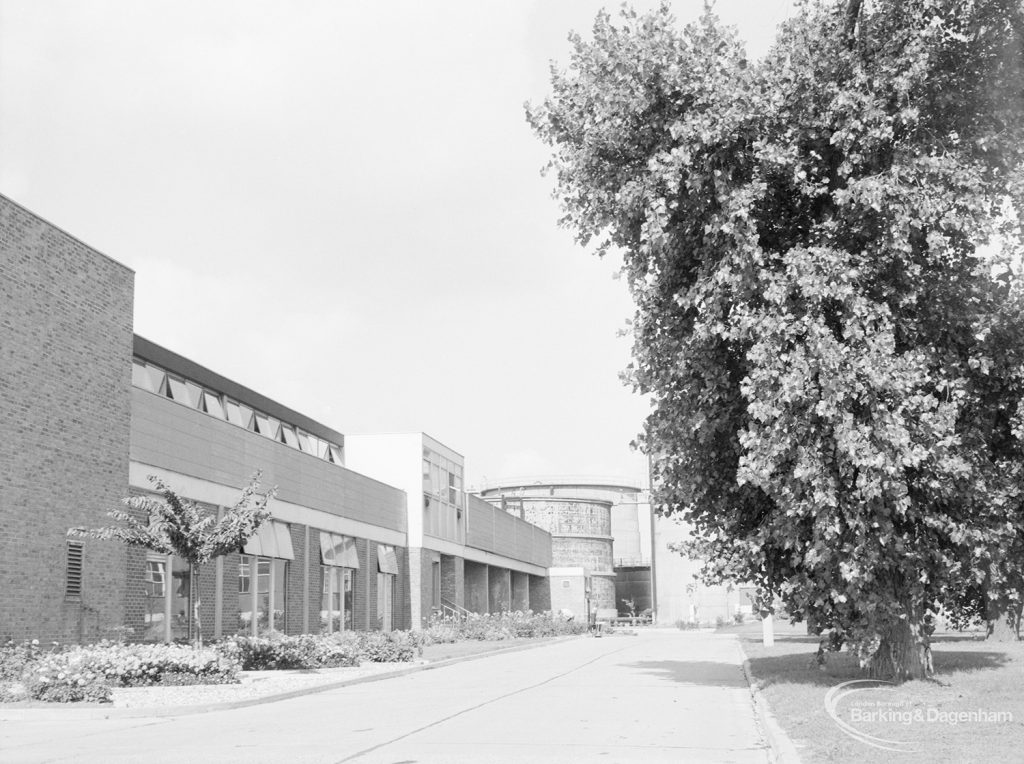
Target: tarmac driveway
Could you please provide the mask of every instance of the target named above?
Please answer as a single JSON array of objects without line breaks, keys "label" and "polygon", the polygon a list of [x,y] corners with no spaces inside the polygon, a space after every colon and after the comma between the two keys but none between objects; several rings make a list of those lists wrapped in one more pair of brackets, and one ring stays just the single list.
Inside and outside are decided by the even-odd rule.
[{"label": "tarmac driveway", "polygon": [[7,762],[376,762],[609,762],[652,761],[767,762],[769,749],[758,728],[750,693],[741,669],[742,654],[734,636],[652,629],[630,636],[583,637],[263,705],[191,716],[82,720],[47,711],[45,719],[4,722],[0,734],[0,760]]}]

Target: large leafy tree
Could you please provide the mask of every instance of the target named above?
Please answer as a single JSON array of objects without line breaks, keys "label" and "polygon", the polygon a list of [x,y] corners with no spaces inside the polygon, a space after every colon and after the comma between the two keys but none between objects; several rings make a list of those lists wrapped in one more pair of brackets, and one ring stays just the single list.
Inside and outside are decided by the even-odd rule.
[{"label": "large leafy tree", "polygon": [[106,514],[123,525],[94,529],[74,528],[70,534],[102,539],[115,539],[129,545],[144,548],[158,553],[174,555],[189,563],[191,586],[195,594],[193,605],[194,643],[202,646],[199,575],[201,566],[214,558],[238,551],[270,515],[267,504],[276,494],[276,487],[260,492],[260,472],[256,472],[243,490],[235,505],[225,510],[219,518],[192,501],[184,498],[155,475],[148,477],[160,499],[149,495],[129,497],[122,501],[128,509],[112,509]]},{"label": "large leafy tree", "polygon": [[648,15],[598,16],[589,42],[575,35],[568,69],[552,69],[552,95],[526,110],[537,135],[550,145],[564,221],[582,243],[620,250],[635,304],[633,384],[653,401],[640,443],[653,458],[655,501],[666,512],[681,512],[692,527],[709,576],[754,581],[766,596],[780,596],[792,616],[839,629],[866,653],[875,676],[918,677],[928,672],[927,614],[941,602],[964,610],[1013,605],[1020,575],[1006,545],[1019,544],[1024,308],[1012,269],[1020,243],[1024,20],[1018,0],[823,0],[802,3],[763,60],[750,61],[735,33],[707,10],[699,22],[680,29],[666,6]]}]

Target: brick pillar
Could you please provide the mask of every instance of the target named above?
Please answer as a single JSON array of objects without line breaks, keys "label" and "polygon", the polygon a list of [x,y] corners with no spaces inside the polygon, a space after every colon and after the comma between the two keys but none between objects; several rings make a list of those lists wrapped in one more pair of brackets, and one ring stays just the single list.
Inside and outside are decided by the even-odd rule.
[{"label": "brick pillar", "polygon": [[398,586],[406,585],[409,599],[408,615],[411,626],[417,628],[421,628],[424,605],[422,601],[423,586],[422,573],[422,558],[425,551],[420,547],[409,547],[408,551],[408,565],[406,571],[407,581],[398,581]]},{"label": "brick pillar", "polygon": [[[198,587],[193,581],[192,592],[194,597],[198,592],[200,603],[200,618],[203,641],[214,639],[216,596],[216,566],[212,560],[204,564],[196,566],[196,573],[198,577]],[[190,608],[194,608],[194,603],[190,603]]]},{"label": "brick pillar", "polygon": [[[370,544],[366,539],[356,538],[356,548],[360,566],[359,570],[355,571],[353,617],[353,629],[359,631],[368,631],[370,620],[370,580],[375,576],[377,563],[376,558],[370,559]],[[317,619],[319,619],[320,605],[316,607]],[[373,551],[374,556],[376,552],[375,545]]]},{"label": "brick pillar", "polygon": [[472,612],[480,614],[488,613],[488,578],[487,565],[466,560],[464,564],[465,596],[465,607]]},{"label": "brick pillar", "polygon": [[449,555],[441,555],[441,598],[460,607],[465,607],[465,564],[463,558]]},{"label": "brick pillar", "polygon": [[529,575],[529,608],[535,612],[543,612],[551,610],[551,593],[550,582],[547,577],[533,575]]},{"label": "brick pillar", "polygon": [[284,630],[286,634],[292,635],[304,633],[307,629],[306,618],[309,606],[307,582],[309,556],[306,548],[307,536],[307,527],[299,524],[290,524],[289,529],[295,558],[287,564],[287,572],[285,584],[285,617]]},{"label": "brick pillar", "polygon": [[511,571],[511,609],[515,611],[525,611],[530,609],[529,586],[529,574],[517,571]]},{"label": "brick pillar", "polygon": [[[408,630],[414,627],[415,623],[412,619],[412,609],[413,603],[420,604],[420,591],[412,588],[412,580],[422,578],[418,575],[413,575],[413,565],[416,558],[413,554],[413,549],[406,550],[400,547],[396,547],[396,552],[399,573],[395,577],[395,587],[392,611],[392,630]],[[422,553],[422,549],[415,549],[416,552]],[[417,565],[417,574],[421,565]]]},{"label": "brick pillar", "polygon": [[238,588],[240,554],[233,553],[223,556],[223,563],[222,577],[223,585],[223,593],[221,617],[222,635],[227,636],[237,634],[240,627],[240,615]]},{"label": "brick pillar", "polygon": [[322,628],[321,619],[321,611],[323,603],[323,593],[324,574],[320,549],[319,530],[312,528],[307,528],[307,536],[308,542],[305,571],[303,576],[305,589],[303,595],[306,600],[304,633],[319,634]]},{"label": "brick pillar", "polygon": [[488,566],[488,591],[489,595],[488,612],[493,613],[501,613],[509,610],[511,597],[510,586],[510,569],[492,566]]}]

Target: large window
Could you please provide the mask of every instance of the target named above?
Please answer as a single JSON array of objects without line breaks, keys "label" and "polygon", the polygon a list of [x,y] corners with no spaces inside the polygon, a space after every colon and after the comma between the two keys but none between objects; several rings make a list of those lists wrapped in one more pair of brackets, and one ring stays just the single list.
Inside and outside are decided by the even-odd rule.
[{"label": "large window", "polygon": [[422,453],[422,467],[424,498],[424,529],[427,534],[459,542],[464,541],[462,517],[464,507],[463,484],[463,467],[458,461],[447,458],[428,447],[424,447]]},{"label": "large window", "polygon": [[377,601],[376,616],[376,628],[383,631],[391,631],[394,626],[395,581],[398,573],[397,552],[393,546],[378,545]]},{"label": "large window", "polygon": [[166,556],[147,558],[143,581],[145,597],[144,628],[143,641],[164,641],[169,638],[166,632],[165,625],[167,617],[167,593],[166,580],[167,560]]},{"label": "large window", "polygon": [[350,630],[354,627],[354,587],[355,571],[350,568],[343,568],[324,565],[322,569],[323,577],[323,589],[321,615],[321,630],[327,633]]},{"label": "large window", "polygon": [[239,569],[239,601],[240,631],[254,635],[273,629],[282,632],[285,626],[287,561],[283,560],[242,554],[240,558]]},{"label": "large window", "polygon": [[239,606],[240,632],[255,635],[271,629],[281,631],[285,629],[287,606],[286,594],[288,561],[295,560],[289,528],[283,523],[268,519],[246,543],[239,561]]},{"label": "large window", "polygon": [[377,613],[376,626],[378,630],[389,631],[393,630],[393,613],[395,576],[390,574],[378,573],[377,578]]},{"label": "large window", "polygon": [[321,614],[321,629],[327,633],[352,629],[354,622],[354,591],[355,571],[360,567],[354,538],[320,530],[323,584]]},{"label": "large window", "polygon": [[187,562],[177,557],[150,553],[146,560],[142,580],[144,603],[143,624],[144,628],[143,641],[188,641],[192,636],[194,616],[192,607],[191,572]]}]

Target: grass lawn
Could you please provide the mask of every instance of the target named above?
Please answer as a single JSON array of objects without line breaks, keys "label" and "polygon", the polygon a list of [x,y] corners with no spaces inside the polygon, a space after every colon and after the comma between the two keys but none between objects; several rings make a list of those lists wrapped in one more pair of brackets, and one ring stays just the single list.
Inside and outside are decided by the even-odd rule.
[{"label": "grass lawn", "polygon": [[836,716],[854,730],[874,737],[870,742],[847,735],[825,709],[826,695],[832,687],[846,681],[866,678],[853,656],[846,652],[829,655],[827,671],[820,671],[814,659],[819,639],[807,635],[803,624],[776,623],[775,647],[765,649],[761,642],[761,623],[757,621],[719,630],[736,633],[751,664],[753,677],[771,706],[773,714],[799,750],[804,762],[885,762],[891,764],[926,762],[1001,762],[1024,761],[1024,643],[990,643],[963,633],[937,633],[933,642],[935,680],[908,682],[899,686],[867,686],[841,698],[837,692]]}]

